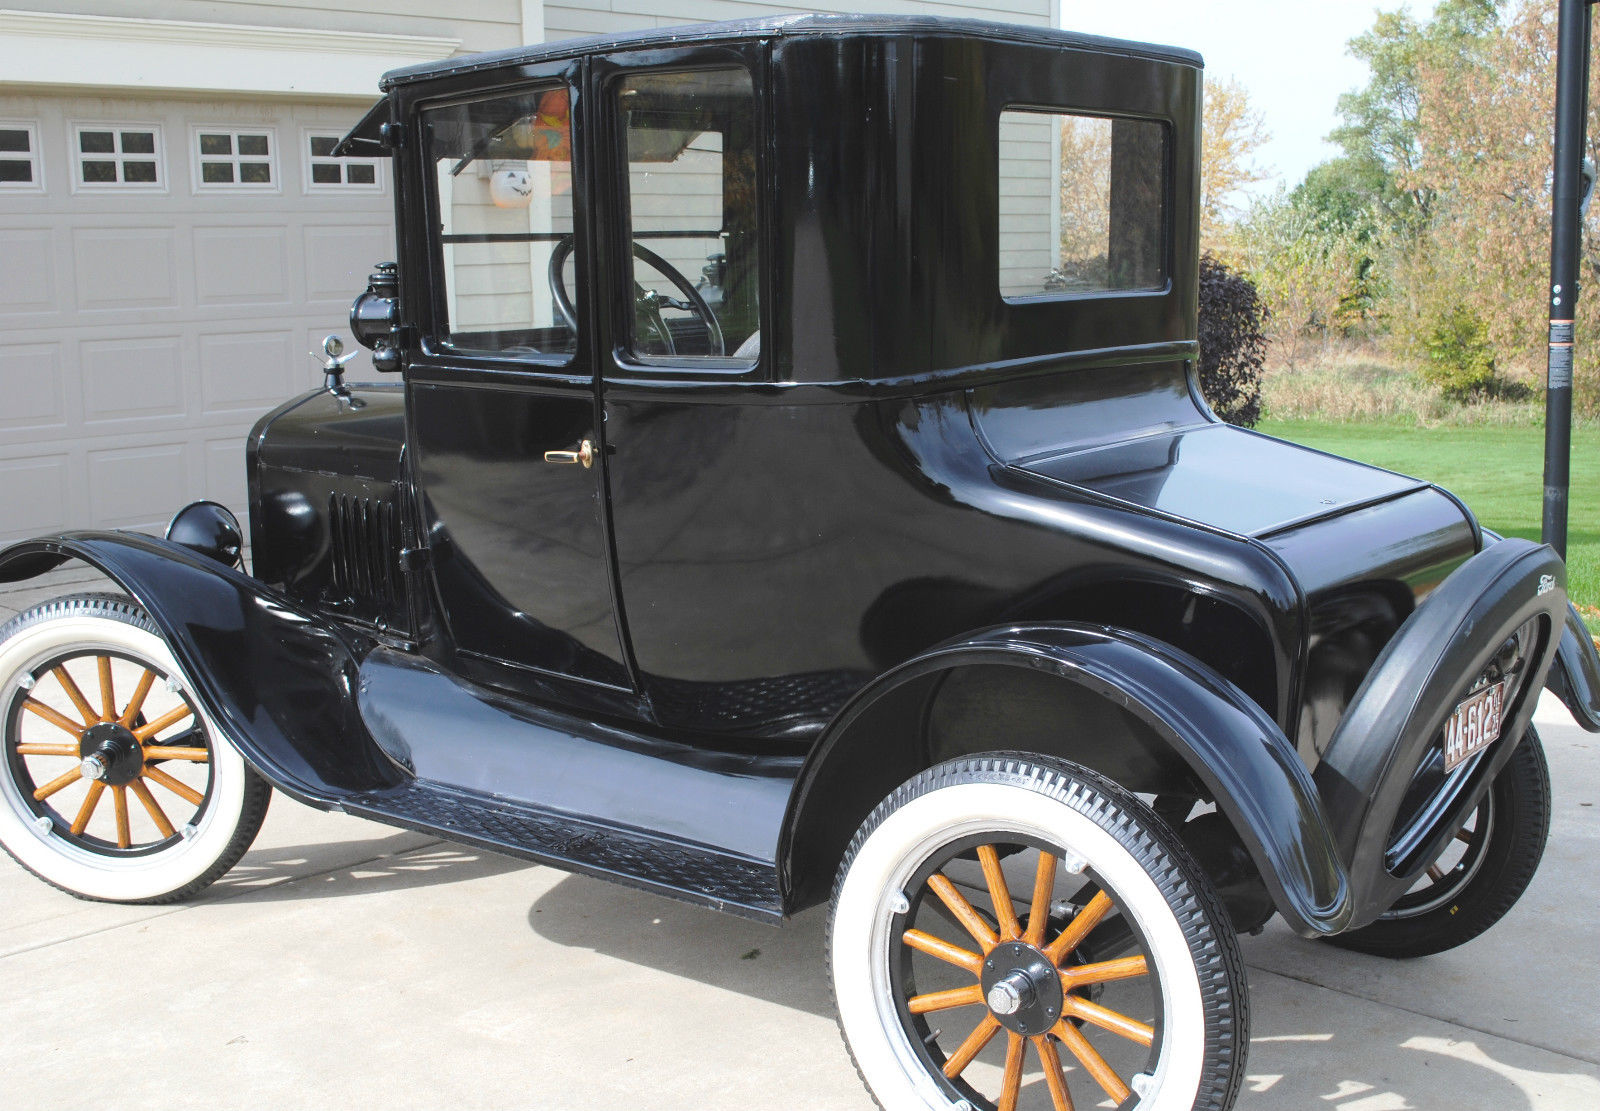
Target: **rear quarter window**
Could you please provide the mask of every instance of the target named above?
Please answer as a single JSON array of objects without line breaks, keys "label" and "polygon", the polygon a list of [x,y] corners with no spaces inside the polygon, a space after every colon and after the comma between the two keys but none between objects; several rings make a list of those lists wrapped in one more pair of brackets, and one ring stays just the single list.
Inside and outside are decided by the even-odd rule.
[{"label": "rear quarter window", "polygon": [[1001,111],[999,124],[998,281],[1001,294],[1008,302],[1164,289],[1167,281],[1167,195],[1169,131],[1162,121],[1090,115],[1057,110],[1012,108]]}]

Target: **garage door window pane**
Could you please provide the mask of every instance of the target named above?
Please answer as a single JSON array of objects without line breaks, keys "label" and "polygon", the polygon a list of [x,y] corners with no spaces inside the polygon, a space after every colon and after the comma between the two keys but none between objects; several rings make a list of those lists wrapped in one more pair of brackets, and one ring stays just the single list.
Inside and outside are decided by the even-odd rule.
[{"label": "garage door window pane", "polygon": [[37,127],[31,123],[0,121],[0,187],[9,191],[38,191],[42,183],[38,158]]},{"label": "garage door window pane", "polygon": [[333,154],[341,137],[331,133],[307,133],[305,136],[308,171],[307,188],[314,191],[353,191],[376,192],[380,189],[376,160],[361,158],[336,158]]},{"label": "garage door window pane", "polygon": [[[578,260],[574,238],[569,96],[565,87],[536,86],[508,95],[431,109],[422,115],[439,240],[435,261],[443,288],[437,292],[445,317],[438,328],[440,342],[466,352],[558,355],[574,352],[576,336],[567,314],[576,312]],[[552,268],[564,292],[565,306],[552,293]]]},{"label": "garage door window pane", "polygon": [[163,187],[160,134],[156,128],[112,125],[89,125],[75,128],[75,145],[77,184],[95,189],[146,189]]},{"label": "garage door window pane", "polygon": [[1087,295],[1161,289],[1166,283],[1167,127],[1159,121],[1107,118],[1062,112],[1008,110],[1001,113],[999,125],[999,285],[1005,298]]},{"label": "garage door window pane", "polygon": [[197,187],[201,189],[272,189],[277,183],[275,142],[271,133],[258,130],[225,130],[218,128],[201,128],[194,132],[194,149],[199,165]]}]

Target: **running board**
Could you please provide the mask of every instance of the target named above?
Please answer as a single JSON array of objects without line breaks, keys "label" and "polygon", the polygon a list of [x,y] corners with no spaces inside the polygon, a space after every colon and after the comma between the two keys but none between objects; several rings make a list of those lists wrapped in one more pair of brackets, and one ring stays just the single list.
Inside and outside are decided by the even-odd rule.
[{"label": "running board", "polygon": [[422,780],[415,780],[397,787],[350,796],[339,804],[345,812],[458,842],[629,885],[762,922],[778,923],[784,915],[774,865],[634,830],[603,825],[564,814]]}]

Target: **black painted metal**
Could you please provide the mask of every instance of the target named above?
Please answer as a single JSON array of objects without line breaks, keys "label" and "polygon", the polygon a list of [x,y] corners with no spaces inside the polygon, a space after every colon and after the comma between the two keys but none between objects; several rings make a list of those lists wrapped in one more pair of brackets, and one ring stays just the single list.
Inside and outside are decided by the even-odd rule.
[{"label": "black painted metal", "polygon": [[749,860],[641,830],[609,826],[588,819],[458,789],[452,785],[417,780],[387,791],[362,794],[343,803],[347,812],[627,884],[757,920],[774,922],[783,916],[782,899],[771,864]]},{"label": "black painted metal", "polygon": [[[1551,664],[1567,610],[1564,564],[1549,547],[1515,539],[1498,541],[1454,572],[1387,644],[1357,690],[1316,771],[1315,781],[1353,885],[1351,929],[1369,923],[1390,906],[1436,858],[1482,798],[1528,726]],[[1499,742],[1473,758],[1440,785],[1429,805],[1427,825],[1406,839],[1405,851],[1396,856],[1397,824],[1404,818],[1414,774],[1442,742],[1444,723],[1512,635],[1531,622],[1534,645],[1514,687],[1508,690]]]},{"label": "black painted metal", "polygon": [[371,741],[361,724],[354,700],[359,661],[372,642],[334,618],[303,607],[265,584],[178,544],[134,533],[72,533],[16,544],[0,552],[0,582],[28,578],[75,557],[101,570],[141,603],[157,624],[202,705],[256,767],[279,787],[303,801],[325,806],[350,793],[396,785],[404,777]]},{"label": "black painted metal", "polygon": [[[1218,424],[1195,392],[1199,57],[1185,52],[960,20],[800,17],[535,46],[399,72],[352,140],[393,152],[400,253],[391,319],[387,273],[360,317],[390,341],[404,383],[308,393],[263,418],[248,441],[254,580],[178,546],[137,537],[77,534],[0,552],[0,579],[26,577],[71,556],[103,568],[149,607],[209,710],[274,782],[302,798],[767,916],[822,898],[844,844],[876,802],[929,762],[978,749],[1035,745],[1156,793],[1216,799],[1284,917],[1304,933],[1339,931],[1355,916],[1347,867],[1309,773],[1384,645],[1416,624],[1419,603],[1481,545],[1477,524],[1457,501],[1425,484]],[[736,368],[624,353],[635,306],[610,82],[643,70],[744,66],[760,107],[755,184],[761,220],[760,359]],[[454,351],[441,343],[445,296],[418,114],[424,106],[533,82],[569,88],[573,129],[575,351],[551,355]],[[998,291],[998,114],[1015,105],[1129,115],[1167,127],[1166,286],[1147,292],[1005,300]],[[1600,663],[1563,641],[1561,675],[1573,700],[1596,705]],[[544,462],[588,439],[597,447],[592,469]]]},{"label": "black painted metal", "polygon": [[1579,267],[1582,234],[1583,174],[1587,116],[1591,27],[1590,8],[1593,0],[1560,0],[1559,15],[1552,191],[1551,270],[1545,435],[1543,537],[1564,559],[1566,553],[1570,470],[1574,323],[1580,290]]},{"label": "black painted metal", "polygon": [[1558,647],[1556,660],[1550,672],[1550,687],[1564,703],[1580,726],[1592,733],[1600,733],[1600,656],[1593,638],[1581,616],[1569,605]]}]

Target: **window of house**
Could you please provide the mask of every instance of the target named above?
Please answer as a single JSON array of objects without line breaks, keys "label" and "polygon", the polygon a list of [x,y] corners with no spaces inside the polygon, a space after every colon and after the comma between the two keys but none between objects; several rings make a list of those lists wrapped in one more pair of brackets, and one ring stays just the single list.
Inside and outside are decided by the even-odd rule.
[{"label": "window of house", "polygon": [[342,136],[331,132],[305,131],[304,136],[304,149],[306,169],[305,184],[308,191],[382,191],[379,160],[367,158],[334,157],[333,152]]},{"label": "window of house", "polygon": [[0,190],[38,190],[43,187],[37,127],[31,123],[0,121]]},{"label": "window of house", "polygon": [[577,248],[574,234],[572,154],[569,95],[566,86],[541,85],[494,97],[426,109],[422,117],[438,241],[435,262],[442,284],[435,301],[443,315],[434,332],[440,344],[471,354],[560,355],[575,351],[577,306]]},{"label": "window of house", "polygon": [[196,184],[198,190],[253,190],[274,189],[278,187],[275,134],[268,128],[237,129],[198,127],[192,129]]},{"label": "window of house", "polygon": [[74,126],[73,154],[76,172],[76,187],[83,190],[161,189],[165,187],[161,133],[158,127],[120,124],[87,124]]},{"label": "window of house", "polygon": [[999,122],[999,286],[1007,300],[1162,289],[1166,284],[1168,127],[1159,121],[1101,117],[1043,110],[1005,110]]},{"label": "window of house", "polygon": [[743,67],[634,75],[617,82],[615,96],[626,155],[633,306],[628,348],[634,356],[749,367],[759,354],[759,237],[757,233],[757,109],[751,76]]}]

